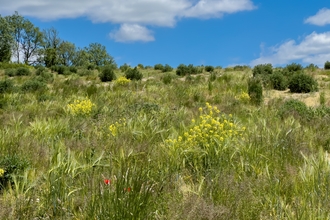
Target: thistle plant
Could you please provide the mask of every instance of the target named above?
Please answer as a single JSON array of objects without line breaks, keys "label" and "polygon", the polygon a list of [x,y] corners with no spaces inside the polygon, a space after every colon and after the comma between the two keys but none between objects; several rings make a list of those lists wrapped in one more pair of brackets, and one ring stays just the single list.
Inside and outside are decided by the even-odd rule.
[{"label": "thistle plant", "polygon": [[74,116],[87,116],[91,114],[92,110],[95,105],[95,104],[92,103],[90,99],[85,99],[81,100],[77,99],[72,104],[68,104],[68,106],[70,113]]}]

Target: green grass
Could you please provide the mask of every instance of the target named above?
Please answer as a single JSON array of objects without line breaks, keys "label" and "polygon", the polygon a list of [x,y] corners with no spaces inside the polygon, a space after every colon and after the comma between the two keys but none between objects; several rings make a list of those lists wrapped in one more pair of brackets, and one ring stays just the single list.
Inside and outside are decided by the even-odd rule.
[{"label": "green grass", "polygon": [[[184,77],[176,76],[175,71],[164,73],[150,69],[139,69],[143,74],[142,81],[132,81],[124,86],[116,86],[114,82],[102,83],[98,77],[98,72],[79,69],[78,74],[64,75],[53,74],[54,80],[47,81],[47,87],[42,90],[22,90],[23,83],[35,77],[35,71],[29,76],[11,76],[14,86],[10,91],[0,94],[0,166],[5,172],[0,178],[0,219],[330,219],[330,156],[327,152],[330,148],[328,107],[326,100],[316,107],[306,107],[302,113],[288,108],[284,99],[269,97],[268,104],[254,105],[241,95],[247,93],[247,83],[252,74],[250,70],[236,71],[232,69],[218,70],[213,75],[206,73]],[[87,106],[78,107],[84,114],[73,114],[68,105],[77,100],[88,100],[93,103],[91,110],[86,111]],[[323,86],[319,91],[328,94],[329,87]],[[7,78],[0,69],[0,81]],[[117,77],[124,75],[121,71],[115,70]],[[172,78],[164,83],[164,76]],[[318,75],[326,75],[321,70]]]}]

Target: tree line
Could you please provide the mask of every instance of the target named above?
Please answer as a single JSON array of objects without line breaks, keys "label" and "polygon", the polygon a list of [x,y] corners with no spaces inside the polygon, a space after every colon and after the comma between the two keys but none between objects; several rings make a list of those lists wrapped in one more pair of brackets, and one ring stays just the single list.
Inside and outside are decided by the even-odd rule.
[{"label": "tree line", "polygon": [[77,48],[74,43],[64,40],[59,37],[59,33],[54,27],[42,30],[26,18],[25,18],[16,12],[12,15],[2,17],[0,14],[0,62],[11,62],[14,57],[15,62],[30,65],[42,65],[48,67],[57,65],[70,66],[79,66],[92,65],[97,66],[116,65],[112,56],[108,54],[106,47],[98,43],[90,43],[87,47],[81,48]]}]

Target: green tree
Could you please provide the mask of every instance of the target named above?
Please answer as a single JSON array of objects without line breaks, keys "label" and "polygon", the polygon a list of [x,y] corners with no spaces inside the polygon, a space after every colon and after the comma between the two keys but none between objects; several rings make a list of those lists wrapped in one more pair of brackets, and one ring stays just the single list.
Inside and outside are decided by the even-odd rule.
[{"label": "green tree", "polygon": [[11,34],[12,31],[10,26],[6,20],[5,18],[1,17],[1,14],[0,16],[0,57],[0,62],[9,62],[11,58],[12,53],[11,52],[13,40],[13,38]]},{"label": "green tree", "polygon": [[43,30],[43,62],[47,68],[59,64],[58,51],[58,49],[62,41],[59,37],[59,33],[54,27],[47,29]]},{"label": "green tree", "polygon": [[13,54],[17,59],[18,64],[20,61],[20,57],[21,43],[23,34],[24,24],[24,17],[18,14],[17,10],[13,15],[9,16],[6,16],[5,18],[11,27],[11,33],[14,40],[12,47]]},{"label": "green tree", "polygon": [[39,49],[40,51],[43,41],[43,35],[39,28],[34,26],[30,21],[26,20],[25,19],[23,32],[22,34],[21,47],[23,56],[23,60],[25,64],[28,64],[35,63],[39,54]]},{"label": "green tree", "polygon": [[88,55],[88,59],[89,63],[98,66],[115,65],[115,62],[112,56],[109,55],[107,51],[105,46],[104,46],[99,43],[92,43],[87,47],[85,48],[85,52],[86,51]]},{"label": "green tree", "polygon": [[76,53],[76,48],[74,44],[70,42],[66,41],[64,41],[60,43],[58,50],[58,56],[60,64],[61,64],[65,66],[71,66],[73,65]]}]

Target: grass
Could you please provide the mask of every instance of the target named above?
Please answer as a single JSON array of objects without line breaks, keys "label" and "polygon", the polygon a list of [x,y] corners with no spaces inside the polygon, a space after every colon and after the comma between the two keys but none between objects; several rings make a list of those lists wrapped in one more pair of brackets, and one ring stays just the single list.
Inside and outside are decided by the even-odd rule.
[{"label": "grass", "polygon": [[[0,169],[4,170],[0,177],[0,219],[329,219],[330,167],[330,150],[329,127],[328,86],[321,87],[319,93],[298,95],[285,92],[277,93],[271,90],[264,91],[265,101],[259,106],[252,105],[247,96],[247,80],[252,74],[250,70],[238,71],[230,69],[184,77],[176,77],[175,70],[166,74],[151,69],[141,70],[144,77],[141,81],[130,81],[121,85],[115,82],[103,83],[99,80],[97,71],[79,74],[85,70],[78,69],[78,74],[62,75],[53,74],[54,80],[47,81],[47,86],[42,90],[21,90],[23,83],[35,77],[35,71],[29,76],[13,76],[14,90],[0,94]],[[285,114],[281,114],[288,98],[294,98],[306,102],[307,106],[301,112],[285,110]],[[320,82],[326,73],[320,70],[315,76]],[[0,81],[5,79],[4,71],[0,70]],[[115,70],[118,78],[124,74]],[[314,105],[308,105],[312,98]]]}]

